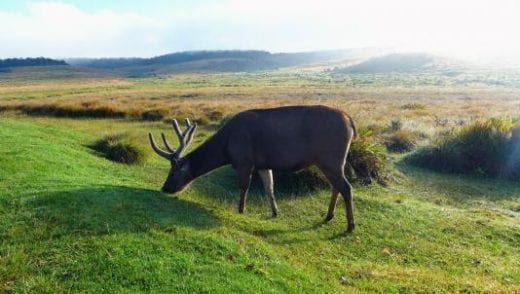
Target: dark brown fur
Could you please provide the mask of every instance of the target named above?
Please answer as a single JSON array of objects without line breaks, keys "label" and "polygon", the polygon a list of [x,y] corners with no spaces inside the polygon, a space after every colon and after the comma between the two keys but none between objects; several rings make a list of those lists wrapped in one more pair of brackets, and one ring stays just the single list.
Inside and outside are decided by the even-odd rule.
[{"label": "dark brown fur", "polygon": [[269,109],[254,109],[239,113],[232,118],[216,133],[198,148],[183,158],[172,161],[172,169],[162,189],[167,192],[175,192],[181,190],[194,179],[223,165],[231,164],[238,173],[240,188],[240,197],[239,212],[244,212],[247,193],[253,170],[261,170],[296,171],[315,164],[325,175],[332,185],[333,191],[325,222],[333,218],[338,192],[342,194],[345,201],[348,224],[347,231],[354,230],[354,219],[352,209],[352,189],[344,174],[346,159],[350,144],[356,133],[354,122],[349,116],[338,110],[323,106],[289,106]]}]

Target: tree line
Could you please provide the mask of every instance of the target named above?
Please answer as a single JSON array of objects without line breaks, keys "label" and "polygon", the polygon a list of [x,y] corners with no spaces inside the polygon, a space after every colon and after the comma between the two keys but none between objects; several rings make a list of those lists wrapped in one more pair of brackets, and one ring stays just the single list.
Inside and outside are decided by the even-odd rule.
[{"label": "tree line", "polygon": [[0,68],[16,67],[27,66],[42,66],[63,65],[67,65],[66,61],[61,60],[57,60],[41,57],[37,57],[39,58],[18,58],[0,59]]}]

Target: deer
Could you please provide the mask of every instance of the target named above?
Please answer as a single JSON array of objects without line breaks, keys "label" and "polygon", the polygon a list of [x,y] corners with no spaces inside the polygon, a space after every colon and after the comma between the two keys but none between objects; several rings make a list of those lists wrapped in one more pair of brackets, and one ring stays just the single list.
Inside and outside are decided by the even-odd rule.
[{"label": "deer", "polygon": [[185,156],[180,156],[193,139],[198,124],[186,120],[186,129],[182,132],[178,123],[174,118],[171,124],[179,140],[179,147],[175,149],[169,144],[164,133],[160,133],[166,150],[158,147],[152,133],[148,134],[151,146],[158,155],[170,161],[171,167],[161,191],[168,193],[175,193],[183,190],[195,179],[225,165],[231,165],[238,174],[240,193],[238,212],[243,214],[246,209],[246,200],[252,176],[255,171],[259,174],[270,203],[273,218],[277,216],[279,212],[274,193],[273,170],[295,172],[313,165],[317,166],[331,184],[332,192],[327,213],[323,222],[326,223],[333,219],[339,194],[344,198],[347,222],[347,232],[352,232],[355,227],[353,212],[353,202],[352,187],[345,175],[345,168],[347,156],[352,140],[358,136],[353,119],[347,114],[337,109],[319,105],[313,106],[288,106],[273,108],[245,110],[236,114],[215,133],[198,147]]}]

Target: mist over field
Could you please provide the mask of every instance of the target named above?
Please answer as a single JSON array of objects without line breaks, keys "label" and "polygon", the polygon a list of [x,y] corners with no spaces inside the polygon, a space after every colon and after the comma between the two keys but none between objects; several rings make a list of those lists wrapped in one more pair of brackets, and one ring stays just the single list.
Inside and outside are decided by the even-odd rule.
[{"label": "mist over field", "polygon": [[[58,1],[0,1],[0,293],[124,292],[211,293],[520,293],[520,42],[518,37],[520,2],[511,0],[445,1],[338,1],[259,1],[213,0],[187,1],[62,0]],[[296,156],[302,160],[287,168]]]}]

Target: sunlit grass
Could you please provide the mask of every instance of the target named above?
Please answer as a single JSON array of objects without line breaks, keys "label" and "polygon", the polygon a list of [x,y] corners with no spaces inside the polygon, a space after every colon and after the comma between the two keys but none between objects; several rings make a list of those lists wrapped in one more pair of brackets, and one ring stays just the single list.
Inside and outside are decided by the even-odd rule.
[{"label": "sunlit grass", "polygon": [[[520,191],[517,182],[456,175],[446,175],[409,166],[400,159],[405,155],[391,154],[387,163],[391,176],[386,187],[375,185],[354,187],[355,216],[358,226],[353,234],[345,235],[344,207],[341,200],[334,220],[325,226],[320,223],[325,215],[330,194],[328,189],[286,189],[282,182],[275,186],[280,212],[280,218],[271,219],[269,205],[258,182],[253,185],[248,200],[248,212],[243,215],[237,214],[238,188],[236,175],[229,166],[196,180],[185,192],[172,196],[159,192],[170,165],[148,148],[147,133],[171,132],[170,119],[187,117],[204,121],[188,150],[192,150],[217,129],[222,119],[243,109],[294,104],[324,104],[343,109],[353,116],[358,126],[372,130],[379,144],[393,133],[392,121],[399,121],[400,128],[417,134],[419,145],[427,145],[436,133],[463,126],[478,118],[517,116],[519,103],[516,76],[510,74],[504,81],[483,73],[463,74],[455,77],[424,75],[336,75],[325,73],[291,71],[242,74],[190,74],[156,78],[128,79],[94,77],[46,79],[44,71],[31,78],[25,72],[0,81],[0,109],[52,106],[69,118],[49,117],[49,113],[34,113],[30,116],[16,111],[0,111],[0,287],[0,291],[27,292],[235,292],[323,293],[346,292],[500,292],[511,293],[520,292],[520,233]],[[144,161],[133,166],[112,162],[89,148],[95,141],[110,133],[126,133],[146,154]],[[156,121],[144,121],[143,112],[158,110],[162,117]],[[95,109],[106,109],[106,117],[95,119],[76,114],[96,113]],[[111,118],[110,111],[123,113],[120,118]]]},{"label": "sunlit grass", "polygon": [[[93,153],[87,146],[107,130],[127,131],[146,147],[146,131],[168,131],[169,126],[159,122],[138,122],[123,120],[93,120],[41,118],[10,116],[0,120],[1,149],[0,221],[0,287],[5,290],[42,292],[85,291],[164,291],[187,292],[199,291],[322,292],[360,291],[395,292],[519,291],[520,280],[519,222],[514,210],[519,204],[517,186],[496,181],[440,175],[399,164],[400,183],[393,182],[386,188],[375,186],[353,188],[358,228],[352,235],[344,235],[345,219],[341,203],[336,217],[329,225],[319,225],[326,211],[330,191],[299,192],[277,191],[281,215],[275,220],[269,216],[269,205],[260,187],[253,187],[249,200],[248,212],[242,216],[236,212],[238,189],[234,172],[228,167],[197,180],[187,191],[174,197],[157,192],[167,172],[168,163],[153,155],[142,165],[130,166],[113,163]],[[212,131],[203,127],[195,139],[193,149]]]},{"label": "sunlit grass", "polygon": [[[487,83],[485,78],[475,74],[474,83],[444,83],[438,86],[428,83],[429,75],[420,76],[408,74],[375,75],[342,75],[318,73],[271,72],[267,73],[231,74],[189,74],[152,78],[130,79],[80,79],[48,80],[44,79],[28,82],[22,79],[0,84],[0,109],[19,109],[27,113],[73,117],[78,116],[119,117],[123,116],[139,119],[146,117],[146,113],[157,111],[163,114],[164,119],[175,117],[189,117],[215,121],[224,116],[253,107],[271,107],[294,104],[324,104],[345,110],[364,125],[378,124],[382,126],[389,124],[393,120],[399,119],[408,127],[430,134],[436,133],[432,129],[458,126],[477,118],[503,116],[516,116],[519,103],[517,99],[520,92],[513,82],[509,87]],[[461,77],[446,77],[442,77],[453,82]],[[361,80],[371,81],[364,84]]]}]

